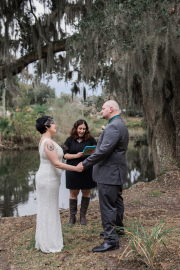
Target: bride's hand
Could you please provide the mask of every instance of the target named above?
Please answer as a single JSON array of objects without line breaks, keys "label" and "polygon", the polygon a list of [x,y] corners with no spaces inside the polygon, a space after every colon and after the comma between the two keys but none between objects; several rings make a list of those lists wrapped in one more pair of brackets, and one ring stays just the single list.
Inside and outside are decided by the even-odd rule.
[{"label": "bride's hand", "polygon": [[76,167],[76,171],[79,172],[81,172],[85,169],[83,165],[82,166],[82,162],[80,162]]}]

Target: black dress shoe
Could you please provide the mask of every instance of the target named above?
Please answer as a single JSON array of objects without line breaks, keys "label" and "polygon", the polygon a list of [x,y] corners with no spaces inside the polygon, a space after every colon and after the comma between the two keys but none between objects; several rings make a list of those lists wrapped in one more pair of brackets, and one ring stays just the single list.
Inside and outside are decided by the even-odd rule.
[{"label": "black dress shoe", "polygon": [[[117,230],[117,235],[120,236],[124,236],[125,234],[124,230]],[[105,233],[103,231],[102,233],[101,231],[100,236],[105,237]]]},{"label": "black dress shoe", "polygon": [[119,242],[109,243],[105,242],[104,241],[101,245],[96,247],[91,250],[94,252],[104,252],[117,249],[119,248]]}]

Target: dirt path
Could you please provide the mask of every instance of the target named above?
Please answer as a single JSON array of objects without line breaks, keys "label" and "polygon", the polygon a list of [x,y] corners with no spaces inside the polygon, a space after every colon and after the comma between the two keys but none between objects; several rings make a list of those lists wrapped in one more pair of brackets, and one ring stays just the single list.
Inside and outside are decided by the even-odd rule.
[{"label": "dirt path", "polygon": [[[118,264],[118,260],[120,255],[124,250],[128,243],[127,237],[120,237],[120,249],[98,254],[91,251],[93,247],[103,242],[99,235],[102,230],[98,201],[91,202],[87,217],[89,223],[85,226],[79,225],[79,211],[76,225],[71,228],[67,227],[68,221],[68,211],[66,210],[61,212],[61,220],[63,229],[64,247],[62,253],[50,254],[44,254],[34,249],[34,242],[36,215],[17,218],[4,218],[0,219],[0,270],[4,270],[45,269],[110,269],[133,270],[143,270],[147,269],[145,264],[140,261],[124,260]],[[173,168],[173,170],[162,175],[150,183],[139,183],[133,186],[129,190],[125,190],[123,195],[125,204],[125,218],[124,220],[125,226],[130,226],[130,220],[136,221],[138,218],[145,228],[149,229],[161,220],[166,219],[168,227],[180,226],[180,168]],[[175,270],[180,268],[180,235],[167,244],[169,251],[162,247],[158,253],[156,267],[157,270],[164,269]]]}]

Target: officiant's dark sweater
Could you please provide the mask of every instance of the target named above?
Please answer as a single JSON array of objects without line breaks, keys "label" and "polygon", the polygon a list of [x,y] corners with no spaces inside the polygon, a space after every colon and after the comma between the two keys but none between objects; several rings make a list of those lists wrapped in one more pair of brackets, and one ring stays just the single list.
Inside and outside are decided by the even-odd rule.
[{"label": "officiant's dark sweater", "polygon": [[[69,189],[75,190],[86,189],[90,189],[95,187],[98,185],[93,181],[92,176],[92,168],[90,168],[80,173],[72,171],[66,171],[66,188]],[[79,142],[75,140],[71,136],[66,139],[63,148],[64,155],[68,153],[71,154],[77,154],[78,152],[82,152],[86,146],[92,146],[97,144],[95,139],[92,137],[88,140],[84,140],[81,142]],[[89,156],[82,156],[82,157],[74,159],[67,160],[67,164],[75,166],[86,159]]]}]

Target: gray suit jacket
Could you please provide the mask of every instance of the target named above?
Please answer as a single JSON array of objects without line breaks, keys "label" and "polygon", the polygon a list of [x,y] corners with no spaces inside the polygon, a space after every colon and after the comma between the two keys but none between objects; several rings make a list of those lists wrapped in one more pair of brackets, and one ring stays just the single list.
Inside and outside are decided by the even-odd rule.
[{"label": "gray suit jacket", "polygon": [[123,185],[126,181],[127,168],[125,154],[127,150],[128,140],[129,142],[129,136],[128,131],[123,121],[120,116],[116,116],[107,126],[100,136],[96,148],[95,153],[90,156],[82,163],[85,168],[86,169],[93,166],[93,180],[98,183],[106,184],[111,185]]}]

